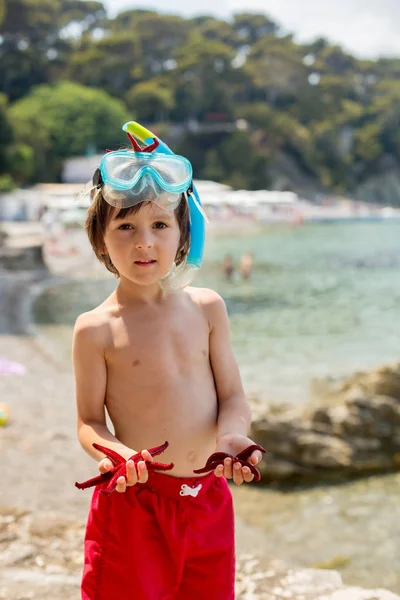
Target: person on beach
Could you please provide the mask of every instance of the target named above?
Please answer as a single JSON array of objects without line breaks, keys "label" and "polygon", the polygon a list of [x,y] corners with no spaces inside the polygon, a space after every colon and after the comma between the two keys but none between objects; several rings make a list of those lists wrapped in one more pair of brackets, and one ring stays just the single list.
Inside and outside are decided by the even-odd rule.
[{"label": "person on beach", "polygon": [[252,274],[253,266],[253,253],[250,251],[248,251],[241,257],[240,262],[240,270],[242,278],[244,281],[249,280]]},{"label": "person on beach", "polygon": [[226,254],[223,259],[222,264],[222,268],[224,276],[227,281],[231,281],[234,274],[234,267],[232,259],[232,257],[230,254]]},{"label": "person on beach", "polygon": [[[224,300],[213,290],[185,286],[171,293],[166,282],[185,266],[191,242],[189,195],[192,190],[176,193],[181,157],[173,155],[160,166],[158,153],[134,145],[134,150],[110,152],[104,156],[100,168],[95,174],[86,224],[86,230],[96,256],[119,280],[116,290],[97,307],[79,316],[74,327],[73,353],[77,404],[78,438],[84,450],[97,461],[100,474],[95,480],[106,480],[121,456],[123,473],[97,485],[93,493],[85,536],[85,556],[81,590],[83,600],[233,600],[235,563],[234,544],[234,523],[231,494],[226,480],[231,478],[236,485],[253,480],[264,450],[247,437],[251,416],[230,342],[229,325]],[[155,446],[167,465],[152,467]],[[123,177],[128,172],[132,188],[121,191]],[[115,431],[107,428],[105,408]],[[83,488],[93,485],[93,480],[76,486]]]}]

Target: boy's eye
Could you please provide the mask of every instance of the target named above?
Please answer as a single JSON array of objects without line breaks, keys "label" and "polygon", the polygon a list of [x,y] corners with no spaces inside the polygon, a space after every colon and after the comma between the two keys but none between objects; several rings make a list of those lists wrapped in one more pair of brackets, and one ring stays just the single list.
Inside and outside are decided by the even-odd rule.
[{"label": "boy's eye", "polygon": [[132,225],[131,225],[127,223],[123,224],[118,227],[118,230],[127,230],[132,229]]},{"label": "boy's eye", "polygon": [[156,222],[154,225],[155,228],[159,229],[163,229],[167,227],[167,224],[163,222]]}]

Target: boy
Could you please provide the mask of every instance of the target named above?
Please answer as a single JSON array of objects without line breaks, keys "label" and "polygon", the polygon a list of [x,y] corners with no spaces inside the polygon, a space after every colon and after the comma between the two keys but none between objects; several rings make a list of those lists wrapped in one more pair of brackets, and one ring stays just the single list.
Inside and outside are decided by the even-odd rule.
[{"label": "boy", "polygon": [[[226,478],[232,478],[237,485],[253,480],[254,467],[263,457],[257,449],[248,458],[249,466],[227,458],[206,475],[195,475],[215,451],[236,456],[254,443],[247,437],[251,416],[230,344],[228,318],[223,300],[212,290],[188,287],[175,293],[165,292],[159,285],[173,273],[171,265],[184,266],[190,244],[188,200],[185,194],[175,193],[178,176],[178,156],[159,166],[156,157],[134,147],[135,152],[123,151],[106,154],[102,161],[86,223],[87,232],[96,255],[120,280],[117,289],[97,308],[78,317],[75,328],[73,349],[76,386],[79,440],[84,449],[97,461],[100,473],[108,473],[114,465],[92,446],[97,444],[116,452],[126,460],[126,468],[115,484],[115,492],[105,495],[103,486],[97,486],[93,495],[85,539],[85,564],[82,583],[82,600],[232,600],[234,596],[234,539],[232,501]],[[166,440],[170,443],[161,459],[174,464],[168,474],[151,469],[152,455],[144,449],[162,444]],[[105,406],[113,423],[115,435],[106,427]],[[140,451],[142,460],[127,460]],[[129,178],[129,189],[120,190]]]}]

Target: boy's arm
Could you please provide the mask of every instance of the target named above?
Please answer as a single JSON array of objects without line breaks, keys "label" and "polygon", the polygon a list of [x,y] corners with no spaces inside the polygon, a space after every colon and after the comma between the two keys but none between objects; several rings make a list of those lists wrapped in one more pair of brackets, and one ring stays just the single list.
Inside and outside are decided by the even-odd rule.
[{"label": "boy's arm", "polygon": [[89,455],[98,461],[105,456],[93,448],[93,442],[113,449],[127,459],[135,452],[121,443],[107,428],[105,413],[105,400],[107,377],[107,371],[104,353],[104,344],[105,340],[104,325],[96,321],[91,313],[86,313],[77,318],[74,331],[73,344],[73,356],[76,390],[78,438],[82,446]]},{"label": "boy's arm", "polygon": [[[214,292],[210,292],[207,304],[210,329],[210,359],[216,386],[219,407],[217,427],[217,451],[226,452],[235,456],[254,443],[247,435],[251,422],[251,410],[245,395],[237,363],[231,346],[229,321],[225,304],[222,298]],[[231,478],[238,484],[251,481],[253,476],[249,468],[236,463],[233,468],[231,459],[225,459],[224,466],[218,467],[215,471],[216,475]],[[256,449],[248,460],[254,465],[262,461],[262,453]]]},{"label": "boy's arm", "polygon": [[222,298],[216,293],[210,291],[210,296],[208,304],[208,313],[210,329],[210,359],[216,386],[219,406],[217,438],[233,434],[246,436],[251,423],[251,411],[244,392],[238,367],[231,345],[229,321],[225,304]]}]

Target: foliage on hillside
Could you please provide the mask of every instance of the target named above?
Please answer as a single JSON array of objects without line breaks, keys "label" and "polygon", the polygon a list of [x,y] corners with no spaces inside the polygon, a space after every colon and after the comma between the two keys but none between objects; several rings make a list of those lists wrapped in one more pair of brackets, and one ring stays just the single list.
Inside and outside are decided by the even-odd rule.
[{"label": "foliage on hillside", "polygon": [[187,19],[145,10],[129,10],[109,19],[101,2],[90,0],[6,0],[0,3],[0,185],[8,186],[12,180],[19,184],[59,178],[62,160],[67,156],[121,144],[119,129],[125,119],[132,118],[151,124],[192,160],[198,177],[211,178],[241,188],[259,189],[273,184],[277,164],[282,155],[318,188],[350,193],[372,175],[398,166],[400,159],[400,59],[359,60],[323,39],[304,45],[295,43],[291,35],[283,35],[278,24],[262,14],[237,14],[229,22],[206,16]]}]

